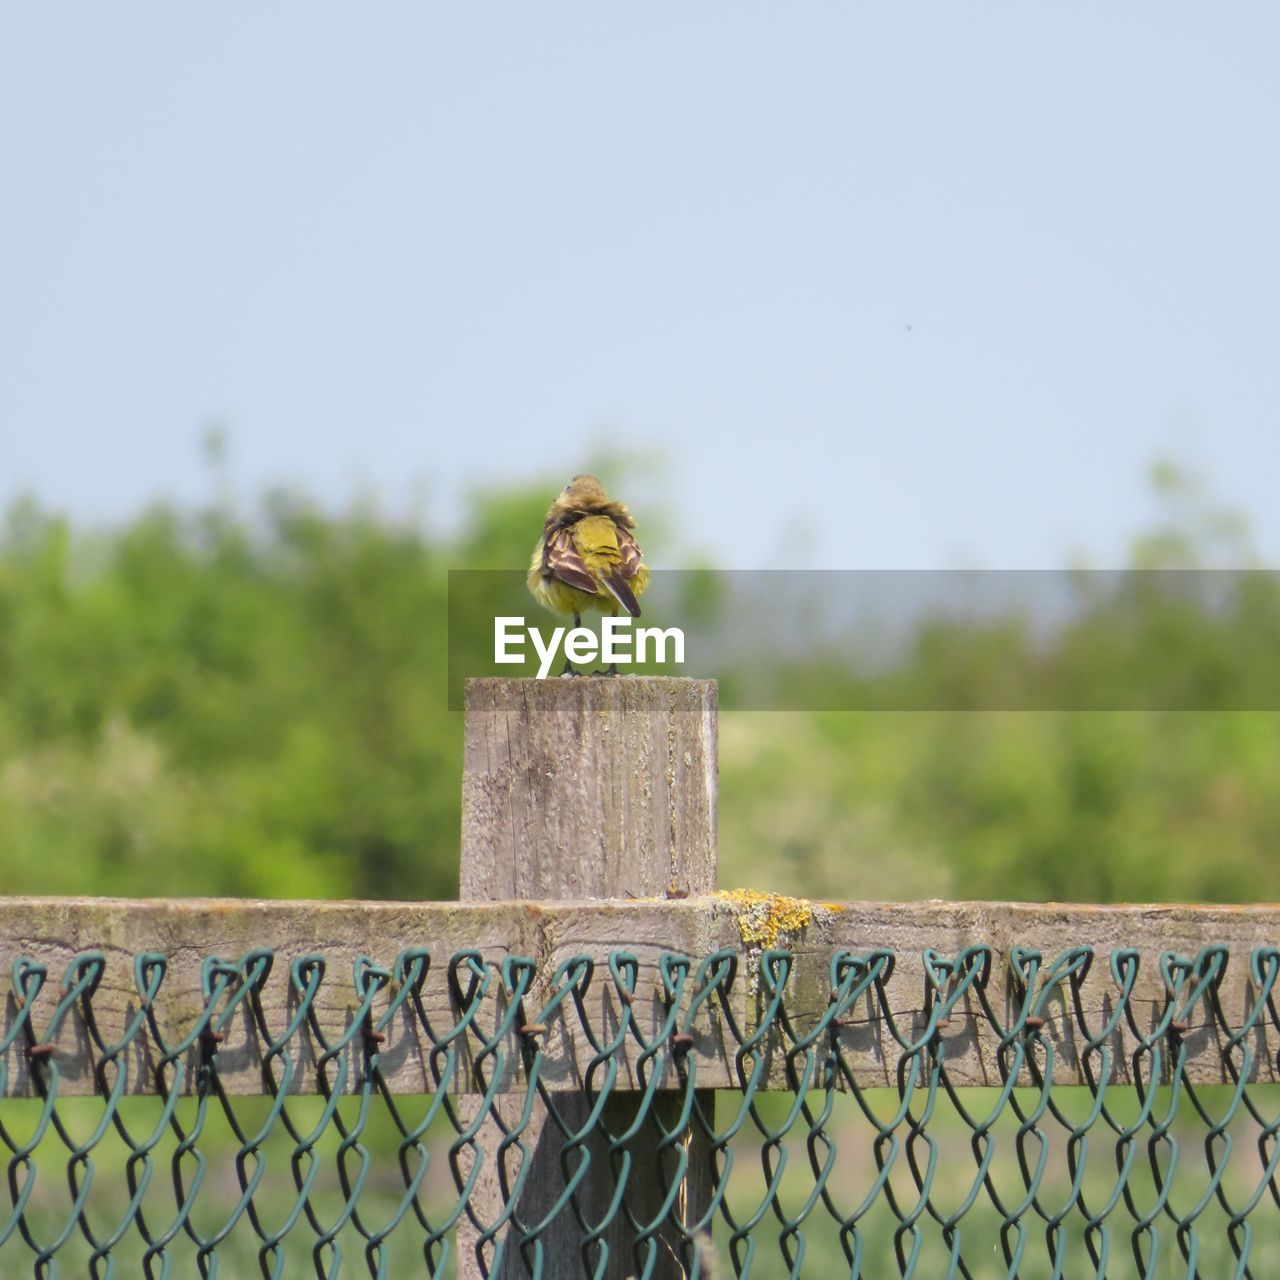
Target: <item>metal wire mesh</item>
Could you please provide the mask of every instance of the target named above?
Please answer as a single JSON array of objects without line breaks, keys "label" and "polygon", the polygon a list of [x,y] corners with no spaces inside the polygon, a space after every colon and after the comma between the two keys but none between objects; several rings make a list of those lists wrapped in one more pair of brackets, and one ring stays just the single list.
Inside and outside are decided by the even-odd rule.
[{"label": "metal wire mesh", "polygon": [[[572,1223],[576,1274],[592,1276],[1272,1276],[1280,1274],[1280,1091],[1266,1056],[1280,1026],[1274,996],[1280,948],[1207,946],[1196,955],[1158,957],[1164,1003],[1151,1017],[1132,997],[1143,961],[1136,951],[1073,947],[1051,957],[1016,947],[1005,958],[1013,999],[991,1000],[993,949],[984,945],[908,957],[922,972],[921,1002],[907,1014],[890,1004],[888,979],[903,958],[886,949],[830,954],[824,1007],[797,1012],[792,951],[660,956],[657,1018],[640,1017],[639,962],[630,952],[572,956],[546,974],[530,958],[462,951],[436,963],[426,949],[402,951],[388,967],[360,958],[345,1027],[326,1033],[315,1014],[326,958],[309,954],[288,961],[289,1016],[272,1026],[260,995],[278,957],[266,950],[202,962],[201,997],[178,1038],[160,1021],[168,961],[156,952],[133,957],[129,1013],[119,1035],[106,1036],[93,1015],[108,963],[102,952],[79,953],[60,981],[29,957],[15,960],[0,1044],[0,1157],[6,1161],[6,1197],[0,1200],[0,1275],[272,1276],[557,1275],[549,1241]],[[947,1029],[963,1010],[996,1038],[995,1072],[986,1088],[955,1084]],[[424,1047],[433,1090],[397,1096],[383,1058],[392,1027],[409,1024]],[[576,1088],[550,1083],[544,1070],[554,1027],[568,1024],[589,1049]],[[231,1095],[223,1085],[232,1030],[257,1042],[261,1097]],[[735,1087],[711,1090],[698,1046],[709,1025],[728,1043]],[[866,1018],[886,1028],[893,1048],[877,1084],[855,1063]],[[1244,1016],[1228,1020],[1217,992],[1229,965],[1248,967]],[[1064,1020],[1078,1047],[1079,1085],[1053,1083]],[[1079,998],[1086,973],[1106,965],[1115,997],[1092,1009]],[[1194,1083],[1191,1054],[1218,1054],[1223,1084]],[[537,1163],[538,1127],[555,1137],[556,1160]],[[604,984],[614,1016],[600,1019],[588,995]],[[749,984],[754,1019],[745,1025],[734,985]],[[73,1071],[92,1070],[93,1089],[70,1090]],[[445,991],[447,1019],[427,994]],[[1193,1022],[1213,1032],[1188,1045]]]}]

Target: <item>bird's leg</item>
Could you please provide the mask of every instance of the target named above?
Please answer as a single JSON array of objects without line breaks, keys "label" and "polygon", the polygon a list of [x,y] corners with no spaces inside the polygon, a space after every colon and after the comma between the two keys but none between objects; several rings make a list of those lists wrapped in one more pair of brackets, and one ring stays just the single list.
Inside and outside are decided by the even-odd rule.
[{"label": "bird's leg", "polygon": [[[619,674],[616,661],[610,664],[603,674],[607,675],[616,676]],[[615,617],[617,612],[616,607],[610,611],[610,617]]]},{"label": "bird's leg", "polygon": [[[561,675],[563,677],[572,677],[581,674],[571,665],[566,649],[565,663]],[[581,621],[580,616],[576,611],[573,615],[573,624],[575,629],[581,626]]]}]

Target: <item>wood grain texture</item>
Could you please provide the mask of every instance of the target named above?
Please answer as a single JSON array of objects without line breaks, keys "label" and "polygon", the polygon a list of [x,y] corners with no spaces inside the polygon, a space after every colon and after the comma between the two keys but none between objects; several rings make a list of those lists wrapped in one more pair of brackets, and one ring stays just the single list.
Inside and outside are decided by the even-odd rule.
[{"label": "wood grain texture", "polygon": [[[145,950],[165,954],[169,968],[153,1011],[164,1038],[175,1042],[193,1026],[202,1007],[200,970],[208,955],[234,960],[256,948],[271,948],[277,958],[260,995],[266,1024],[281,1032],[297,1004],[289,976],[291,962],[314,953],[328,965],[314,1005],[319,1028],[331,1039],[346,1030],[358,1006],[352,976],[359,955],[389,968],[403,949],[425,946],[433,957],[421,1001],[438,1034],[458,1018],[445,971],[453,953],[475,947],[494,966],[510,955],[530,956],[539,973],[525,1006],[535,1015],[558,963],[581,953],[598,963],[585,1008],[596,1027],[608,1027],[619,1006],[606,966],[610,951],[629,950],[639,962],[637,1025],[648,1036],[664,1013],[658,960],[667,951],[699,958],[726,947],[740,956],[729,1005],[745,1034],[757,1026],[763,1005],[759,972],[760,947],[742,941],[752,924],[739,904],[718,896],[685,900],[486,904],[19,898],[0,900],[0,1039],[18,1016],[10,969],[19,956],[48,966],[49,977],[31,1012],[34,1034],[43,1041],[69,963],[80,953],[102,950],[106,969],[92,1001],[98,1031],[107,1043],[120,1038],[139,1005],[132,958]],[[1116,948],[1136,948],[1141,962],[1130,1005],[1139,1032],[1155,1029],[1169,998],[1158,964],[1165,951],[1192,957],[1212,943],[1231,949],[1218,994],[1225,1022],[1237,1028],[1257,996],[1248,964],[1252,948],[1280,946],[1280,906],[1095,906],[926,902],[814,904],[809,924],[776,939],[797,957],[785,1004],[793,1027],[800,1033],[827,1009],[832,954],[888,946],[898,958],[885,992],[901,1028],[922,1027],[925,948],[951,955],[978,943],[993,948],[987,996],[998,1017],[1010,1018],[1019,998],[1008,969],[1014,945],[1040,949],[1047,963],[1071,945],[1090,945],[1097,954],[1078,994],[1085,1015],[1099,1025],[1119,997],[1107,963]],[[950,1079],[959,1087],[997,1082],[999,1037],[972,994],[960,1002],[942,1033]],[[892,1084],[900,1050],[871,999],[852,1009],[839,1033],[842,1051],[859,1085]],[[407,1013],[391,1023],[379,1060],[392,1090],[408,1094],[435,1089],[428,1040],[416,1016]],[[572,1007],[552,1019],[543,1043],[545,1081],[551,1089],[577,1089],[592,1055]],[[248,1018],[237,1018],[218,1049],[219,1076],[229,1094],[261,1093],[261,1044]],[[710,1008],[694,1024],[698,1082],[710,1088],[736,1085],[735,1044],[722,1013]],[[1210,1084],[1229,1078],[1221,1056],[1225,1035],[1203,1000],[1193,1008],[1183,1040],[1188,1050],[1185,1078]],[[1050,999],[1041,1035],[1055,1047],[1054,1080],[1063,1084],[1082,1083],[1082,1038],[1068,992]],[[63,1094],[93,1093],[92,1051],[80,1008],[70,1011],[52,1049]],[[1280,1040],[1273,1011],[1266,1010],[1250,1038],[1255,1079],[1277,1081]],[[125,1057],[126,1089],[136,1094],[155,1090],[156,1047],[146,1033]],[[1139,1038],[1124,1019],[1112,1039],[1111,1079],[1130,1081]],[[6,1093],[26,1096],[34,1090],[23,1037],[3,1057]],[[295,1041],[301,1064],[293,1090],[315,1091],[318,1048],[309,1027]],[[787,1087],[784,1040],[768,1045],[768,1087]],[[635,1087],[640,1046],[629,1045],[619,1088]],[[519,1043],[509,1036],[510,1089],[520,1089]],[[354,1085],[363,1058],[353,1043],[348,1088]],[[495,1026],[498,1002],[489,999],[480,1025]],[[465,1071],[451,1086],[462,1093],[476,1087]],[[388,1006],[389,989],[374,1001],[374,1015]]]},{"label": "wood grain texture", "polygon": [[[542,681],[491,679],[466,682],[460,885],[463,900],[498,901],[521,898],[610,899],[710,892],[716,886],[717,687],[714,681],[645,677],[577,678]],[[610,1274],[630,1274],[635,1237],[626,1214],[610,1214],[619,1160],[600,1133],[637,1133],[625,1148],[630,1167],[626,1193],[629,1210],[641,1223],[661,1215],[666,1185],[657,1149],[660,1133],[650,1119],[637,1128],[639,1095],[624,1092],[609,1099],[588,1142],[567,1154],[565,1134],[587,1128],[594,1108],[589,1098],[574,1091],[587,1064],[575,1064],[574,1075],[559,1077],[558,1124],[537,1098],[529,1124],[531,1169],[517,1211],[526,1224],[552,1216],[565,1187],[565,1170],[587,1157],[591,1170],[575,1194],[587,1222],[611,1221],[602,1241],[610,1253]],[[467,1219],[458,1228],[460,1275],[488,1275],[475,1225],[496,1220],[506,1199],[492,1159],[481,1169]],[[682,1223],[698,1221],[709,1207],[714,1170],[710,1145],[702,1131],[689,1132],[687,1174],[681,1186]],[[579,1274],[585,1237],[573,1214],[563,1210],[542,1238],[545,1276]],[[524,1102],[516,1094],[488,1114],[477,1138],[480,1151],[494,1152]],[[679,1235],[667,1222],[657,1235],[660,1249],[653,1280],[684,1276]],[[672,1092],[655,1097],[654,1116],[679,1117],[682,1097]],[[494,1275],[525,1276],[523,1261],[512,1252]],[[548,1023],[547,1036],[575,1038],[565,1018]],[[619,1016],[605,1001],[598,1007],[601,1019]],[[714,1113],[714,1093],[704,1093],[701,1104]],[[652,992],[646,992],[645,1013],[653,1011]]]},{"label": "wood grain texture", "polygon": [[653,677],[581,678],[543,680],[472,679],[466,683],[464,765],[462,788],[461,897],[465,900],[612,898],[661,895],[671,888],[694,895],[715,889],[717,688],[714,681]]}]

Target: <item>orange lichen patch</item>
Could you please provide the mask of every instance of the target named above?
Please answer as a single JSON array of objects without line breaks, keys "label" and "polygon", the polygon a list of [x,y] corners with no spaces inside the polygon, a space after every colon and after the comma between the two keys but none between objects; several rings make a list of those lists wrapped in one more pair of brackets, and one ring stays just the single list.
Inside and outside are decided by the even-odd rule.
[{"label": "orange lichen patch", "polygon": [[782,935],[799,933],[809,926],[814,919],[815,905],[808,900],[743,889],[718,891],[714,896],[733,905],[742,942],[752,948],[773,948],[777,946]]}]

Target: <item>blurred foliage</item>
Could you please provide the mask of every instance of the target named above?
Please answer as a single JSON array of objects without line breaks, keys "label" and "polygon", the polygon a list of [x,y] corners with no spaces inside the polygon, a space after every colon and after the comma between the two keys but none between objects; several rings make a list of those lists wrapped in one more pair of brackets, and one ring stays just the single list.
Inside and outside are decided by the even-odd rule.
[{"label": "blurred foliage", "polygon": [[[389,517],[367,500],[336,514],[295,493],[274,492],[243,509],[224,485],[205,509],[153,508],[120,528],[89,532],[25,499],[7,511],[0,547],[0,892],[433,898],[456,892],[461,718],[445,701],[447,569],[524,566],[560,476],[532,486],[472,495],[467,525],[446,538]],[[722,713],[721,881],[837,898],[949,897],[1098,900],[1255,900],[1280,898],[1280,714],[1262,711],[978,711]],[[1013,621],[922,626],[894,673],[903,688],[921,691],[1047,684],[1051,706],[1088,706],[1084,690],[1121,689],[1134,674],[1208,672],[1211,688],[1230,688],[1242,670],[1280,690],[1280,656],[1255,637],[1275,633],[1280,595],[1260,585],[1223,612],[1151,591],[1118,591],[1094,600],[1047,643]],[[1160,517],[1133,542],[1134,568],[1256,564],[1239,514],[1222,511],[1173,467],[1154,474]],[[630,493],[651,553],[674,523]],[[626,458],[600,469],[625,473]]]},{"label": "blurred foliage", "polygon": [[[1274,574],[1212,578],[1209,592],[1186,591],[1186,575],[1150,571],[1258,567],[1246,520],[1219,507],[1195,480],[1167,463],[1152,470],[1158,518],[1132,541],[1130,572],[1080,578],[1078,609],[1046,638],[1015,616],[983,621],[930,619],[919,626],[889,676],[891,704],[944,710],[740,714],[722,725],[721,856],[751,888],[798,884],[808,893],[853,898],[919,897],[1089,901],[1272,901],[1280,898],[1280,711],[1258,709],[1188,710],[1184,707],[1280,708],[1280,586]],[[1129,711],[1077,709],[1120,706],[1166,707]],[[1044,707],[1040,710],[980,710],[1012,705]]]}]

